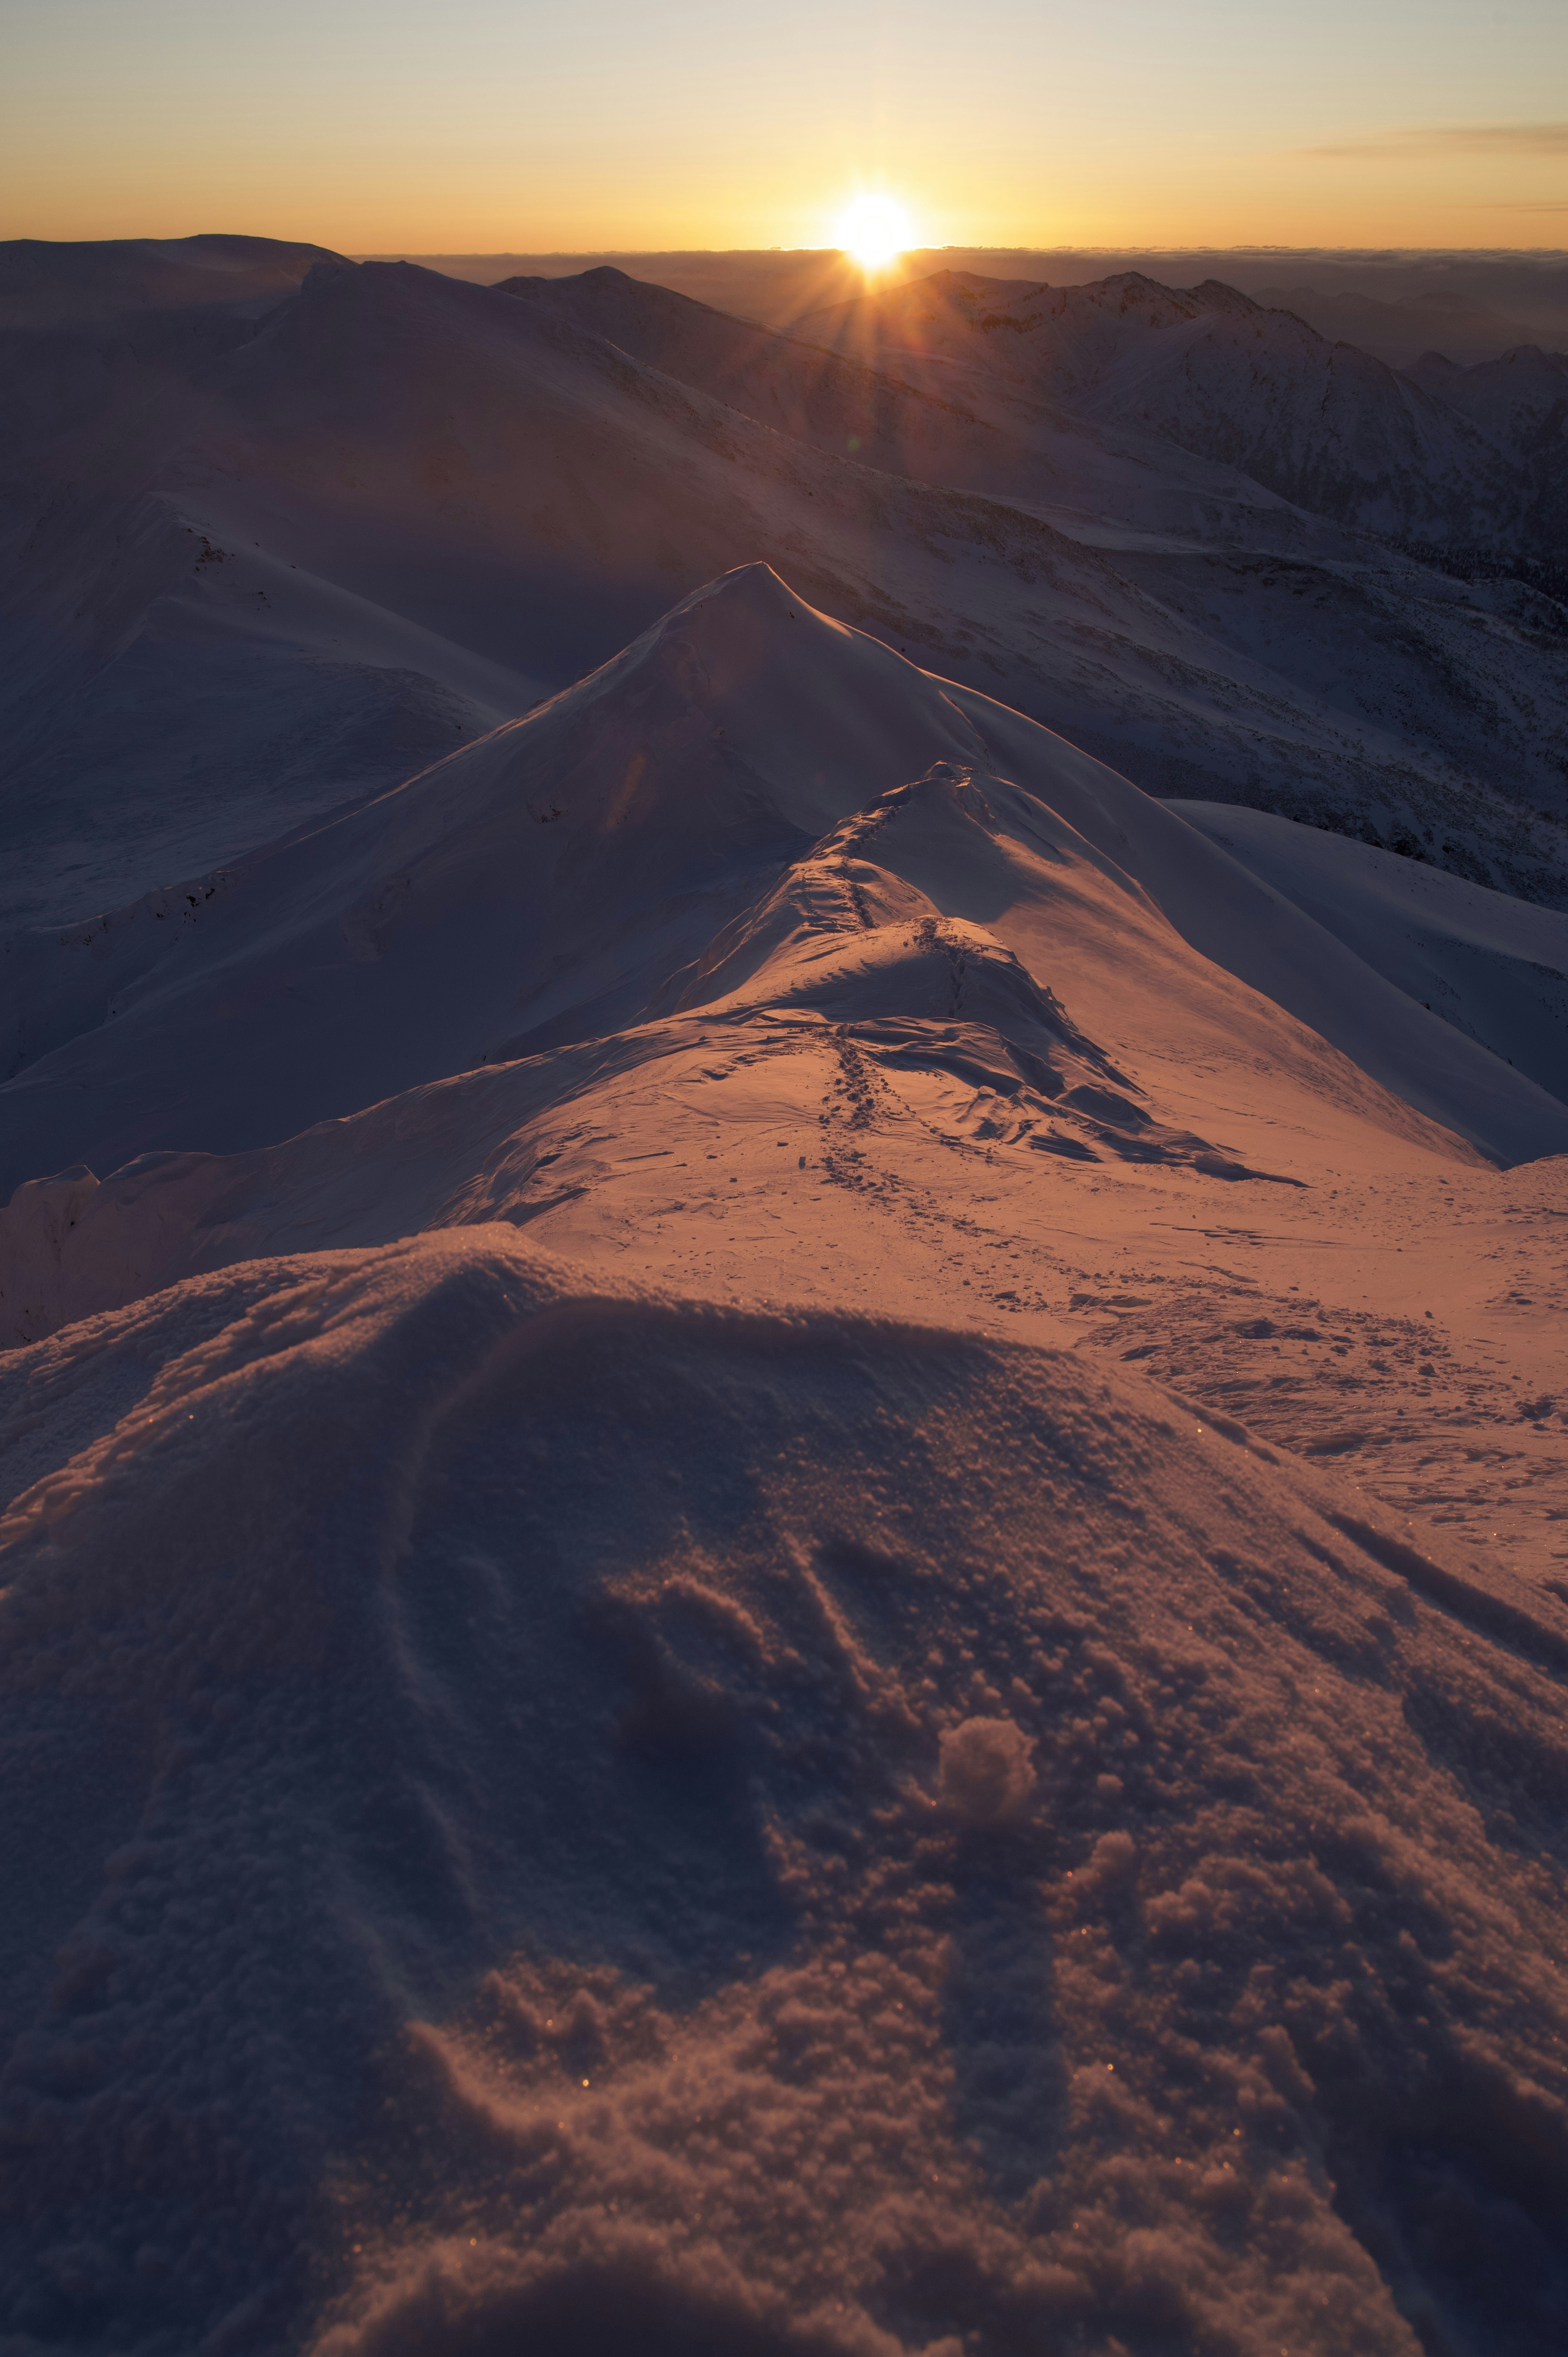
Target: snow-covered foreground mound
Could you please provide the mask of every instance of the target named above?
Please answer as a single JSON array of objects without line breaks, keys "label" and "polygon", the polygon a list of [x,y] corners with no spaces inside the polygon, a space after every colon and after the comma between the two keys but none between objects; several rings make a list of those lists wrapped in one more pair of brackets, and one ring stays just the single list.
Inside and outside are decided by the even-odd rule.
[{"label": "snow-covered foreground mound", "polygon": [[381,2357],[644,2350],[663,2357],[1083,2350],[1369,2352],[1559,2347],[1568,2242],[1568,1989],[1561,1968],[1562,1635],[1422,1556],[1336,1490],[1159,1392],[1046,1351],[841,1314],[736,1312],[593,1281],[498,1226],[211,1275],[0,1361],[10,1890],[5,1945],[5,2314],[16,2352],[315,2349]]}]

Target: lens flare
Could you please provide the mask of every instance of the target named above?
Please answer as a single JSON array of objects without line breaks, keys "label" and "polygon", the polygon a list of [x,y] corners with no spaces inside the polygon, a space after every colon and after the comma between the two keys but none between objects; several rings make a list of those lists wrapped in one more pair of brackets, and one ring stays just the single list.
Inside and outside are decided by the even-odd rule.
[{"label": "lens flare", "polygon": [[911,241],[908,219],[902,207],[886,196],[870,195],[857,199],[844,212],[838,224],[838,244],[868,270],[881,267],[901,252]]}]

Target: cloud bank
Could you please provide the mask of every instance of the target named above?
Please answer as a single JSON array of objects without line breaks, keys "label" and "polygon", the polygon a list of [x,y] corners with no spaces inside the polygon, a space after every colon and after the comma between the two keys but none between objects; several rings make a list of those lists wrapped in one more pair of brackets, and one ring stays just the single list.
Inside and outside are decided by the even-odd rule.
[{"label": "cloud bank", "polygon": [[1318,145],[1297,151],[1305,156],[1319,159],[1359,157],[1400,159],[1470,154],[1530,156],[1568,154],[1568,122],[1414,127],[1377,139]]}]

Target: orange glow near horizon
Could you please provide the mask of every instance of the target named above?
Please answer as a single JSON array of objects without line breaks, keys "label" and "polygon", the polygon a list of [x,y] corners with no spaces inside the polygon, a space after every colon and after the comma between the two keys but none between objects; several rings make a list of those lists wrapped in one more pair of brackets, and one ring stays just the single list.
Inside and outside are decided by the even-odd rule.
[{"label": "orange glow near horizon", "polygon": [[[1470,0],[1321,0],[1314,10],[1242,10],[1234,0],[1121,0],[1114,9],[1015,8],[983,0],[969,12],[854,10],[807,0],[787,20],[699,0],[675,18],[607,0],[603,11],[520,11],[499,1],[274,0],[266,10],[172,0],[53,0],[10,8],[0,102],[0,237],[70,239],[247,231],[362,253],[525,254],[842,248],[873,269],[910,247],[1049,251],[1281,247],[1553,248],[1568,244],[1568,130],[1553,91],[1568,41],[1562,0],[1503,0],[1482,36]],[[878,199],[911,216],[868,244],[839,217]],[[1072,94],[1041,135],[1040,89]]]},{"label": "orange glow near horizon", "polygon": [[[712,175],[637,172],[607,156],[579,183],[531,171],[420,159],[392,178],[371,156],[359,175],[342,166],[280,174],[272,157],[236,136],[220,154],[213,142],[187,140],[182,155],[115,152],[112,142],[76,170],[26,136],[0,156],[0,238],[178,237],[209,230],[300,239],[351,254],[552,255],[840,250],[861,272],[887,269],[907,251],[1157,251],[1244,248],[1568,248],[1568,204],[1552,190],[1532,200],[1522,168],[1482,172],[1489,158],[1400,170],[1381,160],[1271,158],[1246,170],[1195,169],[1189,157],[1150,151],[1110,186],[1096,157],[1059,159],[1051,188],[1004,164],[979,186],[953,175],[919,190],[904,228],[862,237],[858,209],[873,197],[823,201],[822,175],[759,170],[725,157]],[[1181,179],[1183,201],[1170,203],[1170,180]]]}]

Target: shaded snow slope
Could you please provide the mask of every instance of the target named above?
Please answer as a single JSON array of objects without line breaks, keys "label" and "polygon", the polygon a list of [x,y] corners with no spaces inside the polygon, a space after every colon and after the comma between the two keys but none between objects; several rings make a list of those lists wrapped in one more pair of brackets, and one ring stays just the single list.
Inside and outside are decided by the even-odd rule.
[{"label": "shaded snow slope", "polygon": [[[825,610],[1060,729],[1154,791],[1235,798],[1425,845],[1444,865],[1552,902],[1568,892],[1563,777],[1550,748],[1568,699],[1557,606],[1520,587],[1444,577],[1158,438],[1090,425],[1013,393],[966,427],[968,400],[875,388],[871,404],[926,420],[960,445],[975,444],[959,480],[916,481],[812,442],[812,385],[832,364],[791,343],[774,411],[760,395],[777,373],[766,357],[738,390],[681,342],[689,383],[532,300],[405,268],[324,264],[260,322],[224,311],[151,313],[157,350],[119,333],[62,361],[48,337],[13,337],[3,370],[32,422],[15,455],[11,700],[0,768],[2,839],[73,855],[74,902],[50,899],[36,849],[9,902],[14,914],[82,915],[117,856],[138,886],[244,851],[306,813],[400,781],[446,743],[580,676],[707,577],[764,557]],[[170,571],[123,565],[118,515],[134,496],[182,555]],[[155,872],[143,864],[167,744],[177,764]]]},{"label": "shaded snow slope", "polygon": [[881,373],[607,267],[564,278],[514,277],[499,282],[494,291],[518,297],[614,345],[665,374],[709,393],[758,422],[835,453],[926,479],[972,481],[1026,463],[1015,445],[961,404],[947,403]]},{"label": "shaded snow slope", "polygon": [[246,854],[293,823],[395,782],[538,700],[545,683],[492,662],[309,571],[250,545],[223,547],[156,499],[113,500],[64,490],[18,500],[5,522],[4,550],[12,576],[0,599],[0,715],[7,748],[4,797],[5,858],[0,904],[5,922],[61,920]]},{"label": "shaded snow slope", "polygon": [[1568,413],[1568,354],[1523,341],[1493,359],[1464,369],[1440,365],[1441,355],[1430,354],[1408,371],[1416,381],[1432,383],[1442,398],[1524,458],[1534,459],[1563,442]]},{"label": "shaded snow slope", "polygon": [[1568,354],[1523,341],[1497,357],[1466,369],[1433,368],[1434,354],[1408,372],[1477,425],[1519,460],[1530,486],[1532,544],[1559,576],[1568,522]]},{"label": "shaded snow slope", "polygon": [[1042,1351],[838,1314],[725,1310],[584,1277],[496,1228],[231,1271],[0,1361],[8,1786],[38,1796],[4,1818],[18,1891],[0,1963],[6,2062],[0,2293],[8,2327],[33,2346],[410,2352],[608,2347],[633,2303],[649,2349],[815,2357],[1004,2356],[1053,2344],[1402,2357],[1441,2344],[1546,2357],[1562,2315],[1568,2143],[1557,1785],[1563,1632],[1413,1547],[1353,1496],[1153,1389]]},{"label": "shaded snow slope", "polygon": [[1019,383],[1101,420],[1152,431],[1204,457],[1241,469],[1277,494],[1314,511],[1399,537],[1512,545],[1532,534],[1526,482],[1509,457],[1462,414],[1352,344],[1333,344],[1288,311],[1272,310],[1217,281],[1183,291],[1131,272],[1087,285],[1051,288],[949,272],[872,295],[803,322],[801,333],[878,366],[929,354]]},{"label": "shaded snow slope", "polygon": [[1568,914],[1529,907],[1417,861],[1294,824],[1262,813],[1183,802],[1174,808],[1397,986],[1561,1098],[1568,1095]]},{"label": "shaded snow slope", "polygon": [[848,945],[869,979],[822,998],[837,1020],[956,1014],[962,992],[930,978],[963,963],[954,920],[1020,963],[1020,988],[1045,990],[1091,1044],[1116,1036],[1133,1056],[1188,1053],[1200,1037],[1227,1055],[1266,1052],[1307,1094],[1356,1103],[1361,1117],[1397,1130],[1407,1118],[1384,1091],[1506,1161],[1568,1146],[1568,1113],[1518,1072],[1464,1042],[1161,804],[1023,717],[920,672],[877,642],[828,620],[760,565],[711,584],[580,687],[381,798],[201,883],[68,932],[14,935],[4,952],[16,1028],[7,1045],[5,1173],[10,1185],[81,1162],[102,1175],[143,1151],[259,1146],[436,1077],[605,1035],[697,1003],[746,1012],[813,1003],[814,973]]}]

